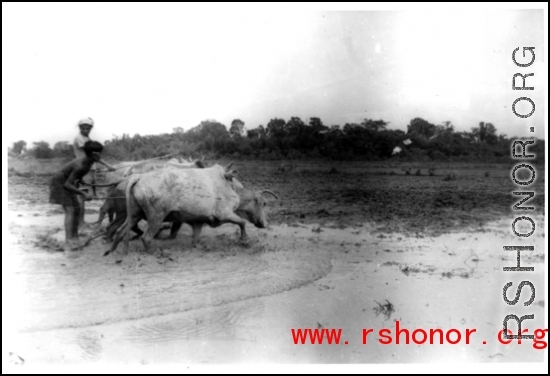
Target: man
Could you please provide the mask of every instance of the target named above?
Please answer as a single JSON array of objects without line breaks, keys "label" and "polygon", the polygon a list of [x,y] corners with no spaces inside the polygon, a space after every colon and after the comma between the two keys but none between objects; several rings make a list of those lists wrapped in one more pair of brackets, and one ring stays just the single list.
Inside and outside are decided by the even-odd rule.
[{"label": "man", "polygon": [[[80,129],[80,133],[75,137],[73,144],[74,154],[77,159],[86,157],[86,154],[83,148],[87,141],[91,141],[89,135],[94,125],[94,120],[88,117],[83,119],[78,122],[78,125]],[[85,175],[90,179],[89,183],[96,184],[96,175],[97,167],[96,163],[93,163],[90,170],[89,174]],[[80,206],[80,214],[79,222],[81,225],[85,224],[84,219],[84,200],[81,200],[81,196],[77,196],[79,200]],[[114,171],[115,169],[101,160],[97,162],[100,163],[107,167],[110,171]],[[97,198],[96,188],[92,186],[93,192],[93,198]],[[87,188],[83,190],[87,193]]]},{"label": "man", "polygon": [[79,221],[81,217],[82,202],[92,199],[87,193],[77,187],[77,181],[81,179],[90,172],[91,165],[95,162],[100,162],[100,154],[103,149],[103,145],[98,142],[92,141],[87,141],[82,149],[85,153],[85,158],[78,158],[68,163],[57,173],[52,178],[50,182],[50,203],[62,205],[65,213],[65,225],[66,243],[64,248],[68,251],[78,249],[78,230],[80,226]]}]

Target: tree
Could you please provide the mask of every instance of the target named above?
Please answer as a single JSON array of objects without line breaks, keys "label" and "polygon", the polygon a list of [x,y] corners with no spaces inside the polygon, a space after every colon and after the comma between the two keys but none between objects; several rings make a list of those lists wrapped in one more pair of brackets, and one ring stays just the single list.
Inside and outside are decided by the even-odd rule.
[{"label": "tree", "polygon": [[268,147],[272,152],[277,151],[281,152],[285,157],[288,153],[289,145],[285,142],[286,134],[286,124],[285,120],[276,118],[270,120],[266,128],[266,134],[268,141]]},{"label": "tree", "polygon": [[173,128],[173,133],[178,134],[183,134],[184,132],[183,128],[181,127],[177,127]]},{"label": "tree", "polygon": [[291,117],[291,119],[286,123],[285,128],[287,135],[293,136],[296,137],[305,131],[306,126],[302,120],[298,117]]},{"label": "tree", "polygon": [[435,136],[437,137],[448,136],[453,134],[454,132],[454,127],[450,121],[446,121],[441,125],[437,125],[436,127]]},{"label": "tree", "polygon": [[16,155],[19,155],[26,150],[26,146],[27,144],[25,141],[21,140],[14,143],[11,152]]},{"label": "tree", "polygon": [[262,125],[260,125],[255,129],[257,129],[259,136],[259,138],[265,138],[267,133],[267,132],[266,128]]},{"label": "tree", "polygon": [[311,126],[314,130],[319,131],[327,130],[329,128],[324,125],[323,124],[320,118],[316,117],[311,117],[309,122],[309,126]]},{"label": "tree", "polygon": [[313,128],[308,126],[298,117],[291,117],[291,119],[287,122],[285,126],[286,132],[286,143],[290,146],[290,150],[291,149],[302,152],[302,153],[314,148],[314,143],[312,135],[313,134],[312,130]]},{"label": "tree", "polygon": [[268,138],[276,138],[274,139],[282,138],[286,134],[285,129],[285,121],[282,119],[274,118],[276,119],[271,119],[269,123],[267,124],[267,128],[266,133]]},{"label": "tree", "polygon": [[385,130],[388,124],[388,123],[382,120],[378,120],[376,121],[369,119],[364,119],[362,123],[361,124],[367,131],[372,132],[377,132]]},{"label": "tree", "polygon": [[189,137],[191,142],[202,142],[206,149],[212,152],[221,152],[224,146],[225,141],[229,138],[229,133],[227,130],[226,126],[214,120],[207,120],[200,123],[200,124],[190,130],[186,133]]},{"label": "tree", "polygon": [[259,130],[256,128],[248,130],[247,131],[247,138],[252,139],[258,138],[260,137]]},{"label": "tree", "polygon": [[436,134],[436,126],[423,119],[419,118],[416,118],[411,120],[410,124],[407,127],[407,134],[417,134],[429,139]]},{"label": "tree", "polygon": [[229,130],[230,137],[234,138],[235,137],[239,137],[244,135],[244,127],[245,123],[239,119],[234,119],[231,124],[231,126]]},{"label": "tree", "polygon": [[54,154],[53,150],[50,148],[49,143],[44,141],[39,141],[41,142],[33,142],[34,146],[32,150],[32,152],[36,158],[45,158],[43,159],[53,158]]},{"label": "tree", "polygon": [[72,146],[66,141],[60,141],[55,144],[53,150],[54,155],[58,157],[74,157],[74,152]]},{"label": "tree", "polygon": [[472,128],[472,132],[477,139],[479,143],[493,144],[497,142],[498,138],[496,134],[496,129],[493,124],[489,123],[480,122],[478,128]]}]

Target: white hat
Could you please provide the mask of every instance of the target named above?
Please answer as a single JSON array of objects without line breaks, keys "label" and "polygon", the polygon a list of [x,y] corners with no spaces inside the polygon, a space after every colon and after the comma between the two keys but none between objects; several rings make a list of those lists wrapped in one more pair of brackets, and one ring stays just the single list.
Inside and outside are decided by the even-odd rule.
[{"label": "white hat", "polygon": [[85,125],[85,124],[93,126],[94,124],[94,120],[89,117],[87,118],[82,119],[78,122],[78,126]]}]

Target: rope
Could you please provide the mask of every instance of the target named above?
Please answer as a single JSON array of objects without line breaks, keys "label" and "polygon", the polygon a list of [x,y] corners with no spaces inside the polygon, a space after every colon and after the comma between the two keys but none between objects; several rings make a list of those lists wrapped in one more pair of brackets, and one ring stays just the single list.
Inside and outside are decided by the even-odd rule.
[{"label": "rope", "polygon": [[106,232],[106,230],[102,230],[94,235],[90,235],[86,240],[86,241],[74,249],[76,250],[81,249],[85,247],[93,240],[105,234]]}]

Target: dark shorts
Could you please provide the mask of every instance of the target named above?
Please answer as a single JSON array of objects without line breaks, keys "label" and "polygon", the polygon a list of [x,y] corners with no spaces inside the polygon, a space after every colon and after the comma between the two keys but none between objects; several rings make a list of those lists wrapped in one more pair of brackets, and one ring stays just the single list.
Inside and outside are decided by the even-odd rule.
[{"label": "dark shorts", "polygon": [[50,197],[49,202],[52,204],[58,204],[67,207],[72,207],[79,208],[79,203],[78,198],[76,194],[66,189],[64,185],[67,179],[62,173],[58,173],[52,177],[50,184]]}]

